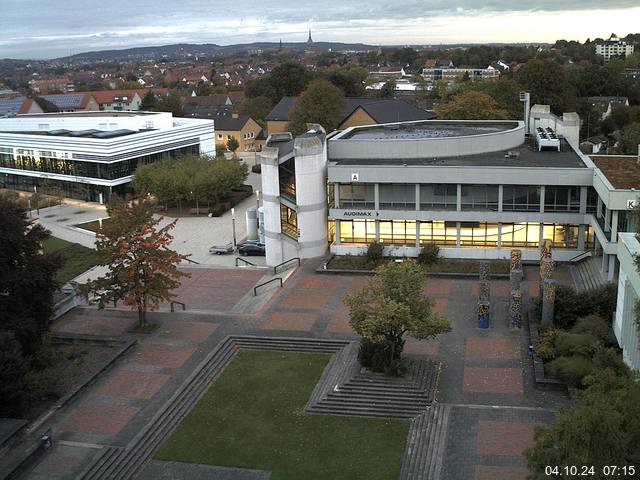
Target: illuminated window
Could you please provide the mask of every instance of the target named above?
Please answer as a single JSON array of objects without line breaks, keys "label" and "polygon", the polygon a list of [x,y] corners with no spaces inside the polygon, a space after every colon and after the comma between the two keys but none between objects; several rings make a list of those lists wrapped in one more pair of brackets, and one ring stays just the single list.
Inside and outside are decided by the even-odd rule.
[{"label": "illuminated window", "polygon": [[367,244],[373,242],[375,239],[375,220],[340,220],[340,242],[348,244]]},{"label": "illuminated window", "polygon": [[446,245],[455,246],[457,243],[457,226],[456,222],[451,222],[435,221],[431,223],[433,228],[432,238],[432,242],[438,245]]},{"label": "illuminated window", "polygon": [[460,230],[460,245],[463,247],[496,247],[498,240],[498,224],[471,222],[462,222]]},{"label": "illuminated window", "polygon": [[297,216],[296,211],[283,204],[280,205],[281,215],[281,231],[285,234],[292,238],[297,239]]},{"label": "illuminated window", "polygon": [[540,224],[536,223],[517,223],[513,224],[503,223],[502,226],[501,241],[502,247],[539,247]]},{"label": "illuminated window", "polygon": [[578,225],[560,224],[543,224],[543,239],[552,239],[554,248],[566,248],[573,249],[577,248],[578,232]]}]

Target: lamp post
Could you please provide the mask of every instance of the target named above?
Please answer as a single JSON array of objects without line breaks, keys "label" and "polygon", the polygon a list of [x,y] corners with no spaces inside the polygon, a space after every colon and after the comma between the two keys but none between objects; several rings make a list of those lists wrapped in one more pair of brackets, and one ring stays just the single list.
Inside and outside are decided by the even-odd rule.
[{"label": "lamp post", "polygon": [[260,200],[260,190],[256,190],[256,206],[257,204],[256,213],[256,225],[258,230],[259,230],[260,222],[259,216]]},{"label": "lamp post", "polygon": [[233,243],[234,249],[235,249],[237,244],[236,237],[235,218],[235,208],[231,208],[232,220]]}]

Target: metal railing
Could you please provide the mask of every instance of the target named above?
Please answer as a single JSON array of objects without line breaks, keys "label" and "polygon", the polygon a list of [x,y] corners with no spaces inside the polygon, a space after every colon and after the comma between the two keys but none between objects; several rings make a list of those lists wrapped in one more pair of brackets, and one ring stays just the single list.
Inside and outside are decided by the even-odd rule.
[{"label": "metal railing", "polygon": [[279,281],[279,286],[281,289],[283,285],[283,281],[281,277],[276,277],[272,279],[260,284],[255,286],[254,289],[254,296],[257,296],[257,289],[261,287],[269,284],[275,281]]},{"label": "metal railing", "polygon": [[575,256],[570,259],[569,260],[570,263],[577,263],[577,262],[582,260],[585,258],[592,256],[592,251],[589,250]]},{"label": "metal railing", "polygon": [[186,309],[186,304],[182,302],[176,301],[171,301],[170,304],[170,311],[173,312],[175,311],[174,306],[176,304],[180,305],[181,306],[183,311],[187,310]]},{"label": "metal railing", "polygon": [[273,273],[276,274],[278,268],[287,264],[293,261],[297,261],[299,267],[301,263],[301,259],[299,257],[295,257],[290,259],[289,259],[273,267]]},{"label": "metal railing", "polygon": [[245,259],[240,257],[236,257],[235,260],[235,266],[238,267],[238,261],[241,261],[246,264],[252,266],[257,266],[257,265]]}]

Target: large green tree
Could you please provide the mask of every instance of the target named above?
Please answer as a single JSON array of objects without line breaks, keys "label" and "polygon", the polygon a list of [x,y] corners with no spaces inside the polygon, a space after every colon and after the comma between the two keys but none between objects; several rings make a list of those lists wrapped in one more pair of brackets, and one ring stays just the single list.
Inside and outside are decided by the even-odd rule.
[{"label": "large green tree", "polygon": [[275,105],[283,96],[298,96],[307,86],[314,76],[303,66],[293,62],[287,61],[276,66],[271,72],[263,78],[247,82],[245,93],[249,97],[267,96]]},{"label": "large green tree", "polygon": [[364,365],[379,370],[396,373],[404,344],[404,336],[408,334],[417,339],[426,340],[451,330],[451,324],[449,320],[434,310],[435,301],[424,294],[424,286],[426,279],[426,273],[423,267],[413,260],[406,260],[402,263],[390,262],[378,268],[375,276],[371,278],[365,287],[344,297],[344,302],[349,309],[350,317],[349,323],[355,332],[363,337],[359,358]]},{"label": "large green tree", "polygon": [[[554,423],[547,427],[538,427],[535,436],[536,445],[525,453],[528,459],[530,480],[541,480],[551,478],[545,471],[545,467],[550,466],[568,467],[585,465],[594,467],[594,474],[587,477],[599,480],[605,480],[619,476],[626,478],[636,478],[640,473],[640,388],[639,380],[628,375],[620,376],[609,370],[600,370],[591,379],[591,386],[581,393],[576,407],[572,409],[562,409],[557,413]],[[603,467],[612,465],[620,467],[635,466],[635,472],[622,474],[622,469],[608,475],[603,474]]]},{"label": "large green tree", "polygon": [[458,95],[448,102],[436,108],[436,114],[438,119],[453,119],[468,120],[491,119],[503,119],[508,118],[508,112],[499,106],[493,97],[485,93],[473,90],[469,90]]},{"label": "large green tree", "polygon": [[366,85],[369,77],[369,73],[367,69],[357,66],[352,65],[329,74],[327,78],[330,82],[341,89],[347,97],[353,97],[364,96],[366,92]]},{"label": "large green tree", "polygon": [[525,90],[531,93],[531,98],[532,104],[541,104],[550,105],[552,111],[559,115],[575,107],[575,94],[574,89],[569,82],[565,67],[552,60],[547,60],[533,59],[526,63],[518,72],[515,79],[522,85]]},{"label": "large green tree", "polygon": [[46,330],[53,311],[53,295],[58,286],[54,280],[56,271],[61,266],[61,259],[56,256],[42,253],[42,242],[50,235],[42,226],[31,221],[17,204],[0,197],[0,277],[0,332],[9,332],[20,344],[25,355],[34,355],[42,343],[42,336]]},{"label": "large green tree", "polygon": [[316,123],[322,125],[328,133],[337,128],[345,113],[346,104],[343,92],[337,87],[326,80],[322,79],[317,79],[310,83],[308,87],[296,101],[289,114],[289,123],[288,128],[295,136],[305,132],[307,123]]},{"label": "large green tree", "polygon": [[178,269],[178,264],[189,256],[176,253],[170,247],[172,239],[171,231],[175,226],[176,220],[160,228],[161,218],[154,218],[148,201],[142,200],[130,204],[116,197],[108,207],[110,219],[96,235],[96,248],[102,265],[109,269],[106,274],[88,283],[87,290],[95,295],[100,305],[118,300],[138,311],[139,323],[142,328],[146,325],[146,313],[159,307],[159,303],[173,300],[176,296],[173,292],[180,284],[180,278],[190,276]]},{"label": "large green tree", "polygon": [[239,104],[238,109],[239,113],[247,115],[259,123],[262,127],[266,127],[265,118],[270,112],[274,105],[270,98],[263,96],[259,96],[251,98],[246,98]]},{"label": "large green tree", "polygon": [[640,123],[632,123],[626,126],[621,130],[620,137],[620,148],[624,154],[633,155],[637,154],[640,143]]}]

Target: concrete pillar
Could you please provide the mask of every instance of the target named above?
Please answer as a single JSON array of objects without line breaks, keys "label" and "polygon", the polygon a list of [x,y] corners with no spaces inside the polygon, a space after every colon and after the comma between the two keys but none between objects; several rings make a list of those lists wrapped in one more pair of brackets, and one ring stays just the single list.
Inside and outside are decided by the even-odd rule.
[{"label": "concrete pillar", "polygon": [[607,281],[609,282],[613,282],[615,277],[616,263],[616,259],[617,259],[616,255],[609,255],[608,266],[607,277]]},{"label": "concrete pillar", "polygon": [[374,206],[375,210],[379,210],[380,206],[379,197],[379,184],[377,183],[375,184],[374,185]]},{"label": "concrete pillar", "polygon": [[602,212],[602,207],[603,203],[600,197],[598,195],[597,202],[597,207],[596,216],[599,218],[601,216]]},{"label": "concrete pillar", "polygon": [[584,224],[580,224],[579,226],[578,235],[578,239],[577,246],[578,250],[585,250],[586,236],[586,225]]},{"label": "concrete pillar", "polygon": [[603,252],[600,271],[604,275],[602,276],[606,275],[607,272],[608,258],[609,255]]},{"label": "concrete pillar", "polygon": [[502,223],[498,223],[498,233],[497,248],[501,248],[502,246],[501,236],[502,234]]},{"label": "concrete pillar", "polygon": [[275,266],[283,261],[283,248],[281,236],[280,203],[279,170],[279,164],[278,160],[279,152],[279,148],[265,146],[258,155],[261,166],[261,176],[264,226],[266,257],[266,264],[270,266]]},{"label": "concrete pillar", "polygon": [[[458,247],[458,249],[461,245],[461,224],[460,222],[456,222],[456,247]],[[446,228],[446,221],[445,223],[445,230]]]},{"label": "concrete pillar", "polygon": [[605,221],[604,230],[605,232],[609,232],[611,230],[610,226],[611,220],[611,213],[612,213],[610,209],[607,209],[606,213],[605,214]]},{"label": "concrete pillar", "polygon": [[379,242],[380,240],[380,222],[379,220],[375,220],[375,238],[376,242]]},{"label": "concrete pillar", "polygon": [[416,221],[416,239],[415,244],[416,248],[420,249],[420,221]]},{"label": "concrete pillar", "polygon": [[462,195],[462,186],[461,184],[457,184],[457,190],[456,209],[457,211],[461,211]]},{"label": "concrete pillar", "polygon": [[420,210],[420,184],[415,184],[415,202],[416,206],[415,210],[418,211]]},{"label": "concrete pillar", "polygon": [[539,212],[542,213],[544,212],[545,196],[545,187],[543,184],[540,188],[540,205]]},{"label": "concrete pillar", "polygon": [[[327,213],[326,182],[326,166],[327,162],[326,143],[322,135],[298,137],[294,140],[295,170],[297,219],[299,256],[303,258],[311,258],[325,255],[328,246],[326,225]],[[323,127],[313,126],[316,131]]]},{"label": "concrete pillar", "polygon": [[503,195],[504,197],[503,185],[499,185],[498,194],[498,211],[499,213],[503,212]]},{"label": "concrete pillar", "polygon": [[584,186],[580,187],[580,208],[579,213],[582,214],[586,214],[587,209],[587,205],[588,187]]},{"label": "concrete pillar", "polygon": [[341,236],[341,231],[340,220],[336,218],[335,223],[335,239],[334,244],[336,245],[340,245],[341,243],[340,234]]},{"label": "concrete pillar", "polygon": [[338,183],[334,183],[334,202],[335,208],[340,208],[340,184]]},{"label": "concrete pillar", "polygon": [[611,212],[611,239],[612,243],[617,241],[618,219],[619,212],[616,210],[612,211]]}]

